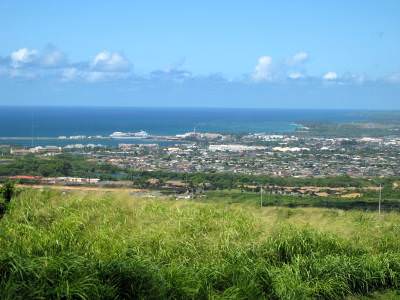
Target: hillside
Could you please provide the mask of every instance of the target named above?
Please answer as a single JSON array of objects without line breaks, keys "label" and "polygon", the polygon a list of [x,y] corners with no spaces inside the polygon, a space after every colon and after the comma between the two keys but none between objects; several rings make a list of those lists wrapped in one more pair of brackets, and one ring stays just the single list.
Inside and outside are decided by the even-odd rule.
[{"label": "hillside", "polygon": [[307,299],[311,298],[334,299],[350,297],[354,299],[376,292],[389,291],[378,298],[399,296],[394,290],[400,286],[400,214],[395,212],[379,215],[375,212],[347,211],[318,208],[257,207],[253,202],[229,204],[225,202],[178,201],[165,198],[137,198],[125,192],[36,191],[27,189],[14,198],[0,223],[0,293],[4,299],[129,299],[133,298],[160,299],[260,299]]}]

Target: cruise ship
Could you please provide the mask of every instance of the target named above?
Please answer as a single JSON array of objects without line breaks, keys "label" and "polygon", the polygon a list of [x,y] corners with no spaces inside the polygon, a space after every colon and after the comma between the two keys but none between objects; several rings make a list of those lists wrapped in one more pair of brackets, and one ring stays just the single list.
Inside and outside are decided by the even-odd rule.
[{"label": "cruise ship", "polygon": [[149,134],[145,131],[142,130],[138,132],[114,132],[111,134],[110,135],[111,138],[119,138],[117,139],[128,138],[148,138],[149,136]]}]

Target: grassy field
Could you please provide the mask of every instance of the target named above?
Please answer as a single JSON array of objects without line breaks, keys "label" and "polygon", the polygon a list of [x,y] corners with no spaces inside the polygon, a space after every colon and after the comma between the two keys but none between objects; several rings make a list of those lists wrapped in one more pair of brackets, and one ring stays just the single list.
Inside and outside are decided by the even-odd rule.
[{"label": "grassy field", "polygon": [[45,191],[25,190],[14,199],[0,223],[0,294],[2,299],[240,299],[371,299],[363,296],[370,295],[377,299],[395,299],[400,297],[396,291],[400,286],[400,212],[385,213],[380,216],[375,212],[318,208],[259,207],[252,201],[245,203],[232,203],[217,201],[178,201],[161,198],[136,198],[124,192]]},{"label": "grassy field", "polygon": [[[269,206],[289,207],[293,208],[298,207],[308,207],[329,208],[333,208],[345,210],[360,210],[377,211],[379,206],[378,201],[378,195],[374,195],[375,197],[369,195],[358,198],[324,197],[312,196],[306,195],[302,196],[280,195],[271,195],[264,192],[262,200],[262,206],[266,207]],[[212,202],[239,203],[245,203],[261,206],[261,200],[260,193],[243,191],[236,189],[224,190],[210,191],[206,193],[204,200]],[[381,210],[392,211],[400,211],[400,199],[383,199],[381,205]]]}]

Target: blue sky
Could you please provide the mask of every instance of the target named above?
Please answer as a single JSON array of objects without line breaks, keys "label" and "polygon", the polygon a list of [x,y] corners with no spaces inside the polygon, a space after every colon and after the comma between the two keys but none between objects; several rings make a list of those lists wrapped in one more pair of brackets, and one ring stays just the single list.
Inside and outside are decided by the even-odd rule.
[{"label": "blue sky", "polygon": [[244,107],[400,109],[400,0],[369,1],[343,0],[329,1],[186,1],[14,1],[2,0],[0,4],[0,105],[118,105],[141,106],[197,106]]}]

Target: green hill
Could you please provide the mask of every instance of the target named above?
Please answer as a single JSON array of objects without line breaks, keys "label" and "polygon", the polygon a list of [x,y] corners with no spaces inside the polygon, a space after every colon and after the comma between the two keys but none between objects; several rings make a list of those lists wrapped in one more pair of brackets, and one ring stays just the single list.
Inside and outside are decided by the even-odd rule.
[{"label": "green hill", "polygon": [[350,296],[354,299],[377,291],[394,290],[386,294],[395,299],[400,282],[400,213],[391,212],[379,216],[374,212],[349,211],[315,208],[258,207],[251,203],[235,204],[193,201],[178,201],[165,198],[139,198],[123,193],[67,192],[25,190],[13,199],[0,223],[0,294],[2,299],[253,299],[338,299]]}]

